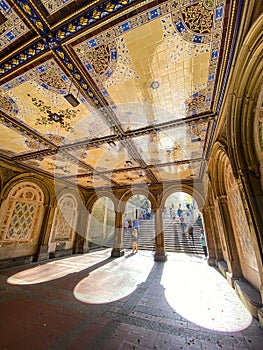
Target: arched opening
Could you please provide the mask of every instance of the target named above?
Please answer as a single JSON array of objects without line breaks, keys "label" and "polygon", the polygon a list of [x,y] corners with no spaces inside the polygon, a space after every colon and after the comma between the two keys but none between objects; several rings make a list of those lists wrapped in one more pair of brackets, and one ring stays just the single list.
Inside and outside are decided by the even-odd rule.
[{"label": "arched opening", "polygon": [[77,201],[74,195],[70,194],[65,194],[59,199],[58,204],[55,210],[54,218],[50,237],[49,244],[49,252],[59,251],[72,249],[74,240],[77,221],[78,208]]},{"label": "arched opening", "polygon": [[133,236],[134,230],[136,230],[138,235],[138,243],[139,249],[150,250],[154,250],[155,242],[155,233],[154,214],[152,208],[151,202],[145,195],[141,194],[135,194],[128,200],[125,207],[123,227],[123,247],[129,250],[132,246]]},{"label": "arched opening", "polygon": [[97,199],[92,208],[88,238],[89,244],[90,249],[101,247],[112,247],[114,239],[115,215],[114,204],[111,198],[104,196],[106,197],[101,197]]},{"label": "arched opening", "polygon": [[195,200],[190,194],[183,192],[174,192],[167,198],[164,205],[163,214],[164,237],[165,243],[165,249],[166,251],[191,254],[203,254],[203,250],[200,239],[201,231],[203,228],[203,224],[202,215],[198,208],[197,202]]}]

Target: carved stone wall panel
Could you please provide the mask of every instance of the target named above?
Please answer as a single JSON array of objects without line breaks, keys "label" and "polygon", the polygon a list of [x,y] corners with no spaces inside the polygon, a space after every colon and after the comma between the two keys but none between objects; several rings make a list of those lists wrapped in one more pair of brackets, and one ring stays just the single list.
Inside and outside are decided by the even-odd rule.
[{"label": "carved stone wall panel", "polygon": [[65,243],[65,248],[68,249],[72,248],[74,240],[77,221],[77,213],[78,215],[77,206],[77,202],[75,197],[71,194],[68,194],[61,197],[58,202],[57,209],[56,207],[53,223],[51,232],[51,236],[49,246],[49,251],[55,251],[57,243]]},{"label": "carved stone wall panel", "polygon": [[226,175],[225,177],[229,210],[231,214],[231,219],[235,237],[240,262],[243,276],[253,285],[257,288],[261,287],[260,286],[260,279],[258,267],[252,239],[250,230],[242,200],[238,185],[233,175],[230,165],[226,166]]},{"label": "carved stone wall panel", "polygon": [[16,185],[10,192],[7,198],[3,202],[1,207],[0,228],[0,238],[1,254],[0,258],[3,259],[12,256],[16,256],[28,254],[28,255],[33,254],[37,244],[44,211],[44,196],[42,190],[35,184],[28,182],[23,182]]}]

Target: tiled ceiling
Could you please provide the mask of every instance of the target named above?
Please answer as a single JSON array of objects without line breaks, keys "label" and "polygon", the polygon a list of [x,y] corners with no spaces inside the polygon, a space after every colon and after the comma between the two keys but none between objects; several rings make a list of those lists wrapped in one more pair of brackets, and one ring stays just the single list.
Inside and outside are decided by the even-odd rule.
[{"label": "tiled ceiling", "polygon": [[[75,0],[0,0],[0,10],[4,18],[4,23],[0,25],[0,116],[1,120],[0,133],[1,144],[0,158],[12,161],[26,168],[71,182],[85,188],[116,187],[202,179],[213,136],[218,105],[223,93],[223,83],[228,57],[227,46],[231,39],[233,23],[228,20],[235,11],[223,0],[136,1],[132,0],[93,1]],[[65,97],[68,93],[80,103],[73,107]]]}]

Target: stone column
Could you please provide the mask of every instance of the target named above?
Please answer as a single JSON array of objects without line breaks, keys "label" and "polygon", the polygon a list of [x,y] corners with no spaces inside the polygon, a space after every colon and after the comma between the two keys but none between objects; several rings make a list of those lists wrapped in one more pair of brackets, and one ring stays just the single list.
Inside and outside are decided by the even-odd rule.
[{"label": "stone column", "polygon": [[216,256],[214,240],[213,226],[211,220],[210,211],[210,207],[204,207],[203,210],[202,214],[203,214],[205,229],[205,233],[207,245],[208,255],[208,259],[207,261],[209,265],[214,266],[216,265]]},{"label": "stone column", "polygon": [[227,278],[228,282],[230,283],[233,288],[234,284],[234,280],[238,279],[238,278],[242,277],[242,273],[238,254],[231,220],[227,202],[227,196],[220,196],[216,198],[218,199],[218,204],[221,215],[222,222],[224,227],[223,226],[224,235],[225,233],[226,248],[228,259],[227,263],[228,267]]},{"label": "stone column", "polygon": [[81,254],[89,252],[88,237],[91,215],[88,211],[87,208],[81,208],[78,212],[78,224],[76,229],[76,233],[74,245],[74,253],[79,254]]},{"label": "stone column", "polygon": [[217,265],[218,261],[223,260],[223,256],[221,244],[219,237],[219,235],[217,225],[215,214],[215,207],[211,205],[204,207],[203,213],[205,225],[205,229],[208,248],[209,257],[208,260],[208,264],[212,266]]},{"label": "stone column", "polygon": [[162,262],[167,260],[167,256],[165,251],[164,236],[163,221],[162,210],[158,207],[155,211],[155,216],[154,214],[155,220],[155,250],[154,261],[160,261]]},{"label": "stone column", "polygon": [[44,213],[42,221],[43,225],[41,227],[41,231],[40,233],[38,245],[36,253],[35,253],[33,261],[41,261],[49,259],[48,246],[48,244],[51,232],[54,217],[55,209],[55,205],[50,205],[46,204],[45,206],[44,204]]},{"label": "stone column", "polygon": [[111,252],[111,257],[119,257],[124,255],[124,250],[122,249],[122,245],[123,227],[123,212],[119,212],[115,211],[115,225],[114,240],[114,244],[113,248]]}]

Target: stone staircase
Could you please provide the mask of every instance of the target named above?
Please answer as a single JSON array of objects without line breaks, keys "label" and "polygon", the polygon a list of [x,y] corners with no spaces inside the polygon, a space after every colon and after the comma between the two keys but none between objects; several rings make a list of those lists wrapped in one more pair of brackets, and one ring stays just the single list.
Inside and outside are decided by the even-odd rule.
[{"label": "stone staircase", "polygon": [[[200,234],[200,226],[196,224],[194,226],[194,244],[188,237],[186,227],[183,232],[181,224],[170,219],[164,219],[163,226],[164,224],[164,230],[165,248],[167,252],[181,252],[191,254],[203,254],[203,250],[201,244],[199,240]],[[150,220],[144,220],[140,221],[139,235],[138,240],[138,245],[140,250],[155,250],[155,238],[154,219]],[[130,249],[132,244],[132,237],[131,233],[123,233],[123,248]]]}]

